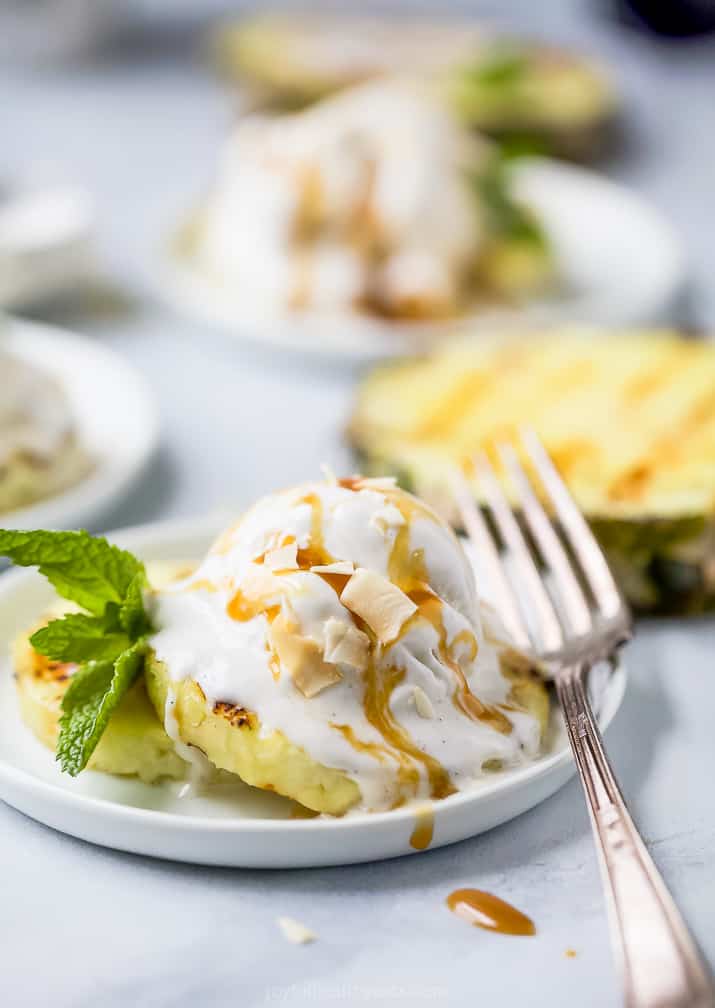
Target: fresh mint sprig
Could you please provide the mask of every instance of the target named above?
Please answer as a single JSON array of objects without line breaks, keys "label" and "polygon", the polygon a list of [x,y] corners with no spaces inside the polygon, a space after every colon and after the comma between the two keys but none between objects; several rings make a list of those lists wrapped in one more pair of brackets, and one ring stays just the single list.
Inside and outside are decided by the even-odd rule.
[{"label": "fresh mint sprig", "polygon": [[142,670],[147,647],[146,638],[153,628],[144,607],[143,594],[147,581],[143,564],[130,553],[84,531],[70,532],[0,530],[0,553],[21,566],[37,566],[62,597],[81,606],[87,612],[70,614],[50,622],[32,635],[30,642],[36,651],[54,660],[71,662],[79,665],[63,698],[56,757],[64,771],[75,776],[85,768],[113,713]]},{"label": "fresh mint sprig", "polygon": [[513,197],[509,183],[508,170],[508,159],[496,154],[491,157],[482,171],[472,176],[471,181],[475,191],[486,211],[490,232],[497,237],[513,241],[525,242],[544,250],[548,247],[546,236],[534,214]]}]

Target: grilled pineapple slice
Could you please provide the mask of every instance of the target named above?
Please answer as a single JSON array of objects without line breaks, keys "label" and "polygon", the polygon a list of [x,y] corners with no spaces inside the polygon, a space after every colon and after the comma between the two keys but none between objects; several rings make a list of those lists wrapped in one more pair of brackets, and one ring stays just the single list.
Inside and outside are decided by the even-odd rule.
[{"label": "grilled pineapple slice", "polygon": [[539,433],[576,500],[592,524],[630,601],[641,611],[701,612],[715,607],[715,346],[683,340],[674,332],[622,332],[611,336],[591,330],[568,329],[523,339],[497,339],[455,343],[430,357],[380,368],[362,382],[348,433],[365,469],[373,473],[396,473],[405,487],[448,510],[444,489],[447,467],[468,459],[480,446],[486,449],[498,467],[494,444],[517,436],[520,426],[529,425]]},{"label": "grilled pineapple slice", "polygon": [[[334,815],[342,815],[360,800],[360,789],[344,772],[321,765],[277,730],[263,736],[256,713],[225,703],[216,703],[211,710],[199,685],[193,679],[171,684],[176,697],[175,711],[180,737],[187,743],[200,748],[216,767],[236,774],[249,784],[290,797],[309,809]],[[549,716],[549,696],[543,681],[522,662],[505,662],[502,667],[511,684],[510,702],[534,716],[539,722],[542,740],[546,734]],[[154,659],[148,662],[146,673],[147,690],[158,713],[164,710],[170,683],[166,665]]]},{"label": "grilled pineapple slice", "polygon": [[[211,710],[201,689],[192,679],[170,685],[176,699],[174,710],[180,739],[202,751],[218,769],[234,773],[246,783],[290,797],[311,810],[341,816],[360,800],[359,787],[341,771],[320,765],[279,731],[262,736],[258,719],[254,713],[227,703],[216,703]],[[163,725],[170,682],[165,665],[150,656],[146,664],[145,675],[136,682],[113,715],[89,763],[89,768],[121,776],[137,776],[149,784],[165,779],[183,779],[188,765],[178,754]],[[54,750],[58,736],[62,698],[75,670],[74,665],[50,660],[34,651],[28,640],[33,631],[48,621],[78,608],[59,600],[37,624],[17,639],[14,646],[15,677],[21,713],[25,724],[42,743]],[[549,715],[549,697],[543,681],[520,659],[506,655],[501,666],[511,685],[510,702],[535,716],[544,739]],[[183,566],[149,567],[151,584],[158,587],[187,572]]]},{"label": "grilled pineapple slice", "polygon": [[341,815],[359,800],[361,794],[356,784],[341,771],[325,767],[315,762],[299,747],[293,744],[278,730],[262,736],[260,723],[254,713],[227,703],[216,703],[210,710],[202,690],[194,680],[186,679],[179,683],[171,683],[164,663],[149,659],[145,674],[147,690],[157,712],[164,712],[169,686],[177,697],[174,709],[180,736],[184,742],[200,749],[216,767],[235,774],[248,784],[293,798],[305,807],[334,815]]},{"label": "grilled pineapple slice", "polygon": [[[123,776],[137,776],[149,784],[167,778],[180,779],[185,776],[187,764],[176,753],[174,744],[167,735],[148,698],[144,680],[140,678],[128,693],[111,719],[89,763],[91,769]],[[16,684],[21,714],[26,725],[43,744],[54,751],[58,735],[62,699],[75,669],[74,665],[50,660],[34,651],[29,641],[31,634],[46,622],[78,608],[69,603],[58,600],[47,612],[44,618],[15,641],[13,653]],[[150,565],[148,573],[153,585],[157,587],[185,573],[187,569],[174,565]]]}]

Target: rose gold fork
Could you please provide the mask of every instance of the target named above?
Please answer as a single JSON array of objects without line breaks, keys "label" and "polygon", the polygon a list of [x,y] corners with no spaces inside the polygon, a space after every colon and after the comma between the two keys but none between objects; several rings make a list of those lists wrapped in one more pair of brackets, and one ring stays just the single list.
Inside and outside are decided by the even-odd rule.
[{"label": "rose gold fork", "polygon": [[[503,444],[498,451],[523,521],[519,522],[485,454],[475,458],[475,474],[491,524],[484,517],[463,474],[455,469],[450,485],[464,525],[485,567],[502,620],[516,645],[534,656],[552,678],[565,718],[569,737],[588,804],[606,896],[614,948],[622,973],[625,1006],[636,1008],[713,1008],[715,996],[710,975],[630,816],[603,747],[586,691],[587,673],[596,662],[609,659],[631,634],[631,617],[598,544],[536,435],[526,431],[521,439],[550,502],[574,561],[543,507],[512,446]],[[539,568],[549,571],[548,586]]]}]

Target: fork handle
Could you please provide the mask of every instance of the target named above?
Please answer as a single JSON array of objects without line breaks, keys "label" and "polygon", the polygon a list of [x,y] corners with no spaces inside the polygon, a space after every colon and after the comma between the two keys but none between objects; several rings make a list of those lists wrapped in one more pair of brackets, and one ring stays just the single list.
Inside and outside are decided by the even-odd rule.
[{"label": "fork handle", "polygon": [[631,818],[605,753],[600,733],[594,719],[585,688],[586,667],[578,665],[560,670],[556,675],[555,686],[566,720],[569,737],[588,804],[608,907],[614,949],[620,962],[624,987],[624,1002],[627,1008],[714,1008],[715,994],[709,972]]}]

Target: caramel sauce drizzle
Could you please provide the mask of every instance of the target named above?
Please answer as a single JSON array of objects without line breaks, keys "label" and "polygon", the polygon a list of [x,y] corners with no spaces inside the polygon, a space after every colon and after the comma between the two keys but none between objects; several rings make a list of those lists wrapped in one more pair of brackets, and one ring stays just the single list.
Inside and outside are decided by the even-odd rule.
[{"label": "caramel sauce drizzle", "polygon": [[[471,690],[460,663],[454,658],[454,649],[456,638],[451,647],[447,645],[445,628],[442,617],[442,601],[435,595],[419,604],[418,614],[431,623],[439,636],[438,651],[439,659],[451,670],[457,680],[457,685],[453,694],[453,704],[472,720],[483,722],[503,734],[510,734],[512,730],[511,722],[496,706],[484,704]],[[474,653],[476,657],[476,639],[474,639]]]},{"label": "caramel sauce drizzle", "polygon": [[410,784],[411,793],[415,795],[419,782],[419,775],[414,763],[420,763],[424,766],[429,780],[431,797],[442,798],[456,792],[448,773],[440,762],[422,751],[395,719],[390,708],[391,694],[404,678],[405,670],[391,666],[383,670],[377,668],[372,654],[363,677],[365,686],[364,710],[367,720],[381,734],[394,750]]},{"label": "caramel sauce drizzle", "polygon": [[331,726],[341,733],[346,740],[356,751],[365,753],[376,759],[380,764],[384,765],[389,761],[397,761],[397,777],[399,789],[399,793],[392,805],[393,809],[404,803],[404,795],[414,793],[419,782],[419,776],[414,766],[410,760],[401,758],[401,754],[394,752],[387,747],[374,742],[369,742],[359,739],[350,725],[339,725],[331,722]]},{"label": "caramel sauce drizzle", "polygon": [[233,619],[240,622],[246,622],[262,614],[266,615],[269,622],[273,621],[280,611],[280,604],[267,605],[264,597],[251,598],[246,596],[241,589],[238,589],[228,603],[226,609],[229,616]]},{"label": "caramel sauce drizzle", "polygon": [[434,809],[430,803],[420,807],[416,811],[416,820],[414,829],[410,837],[410,845],[416,850],[424,850],[431,844],[434,832]]},{"label": "caramel sauce drizzle", "polygon": [[472,693],[461,666],[455,657],[456,647],[462,643],[469,643],[471,661],[476,657],[478,644],[475,636],[467,629],[460,632],[449,647],[447,643],[447,635],[442,616],[443,603],[429,587],[429,577],[425,564],[423,551],[409,549],[410,520],[417,515],[432,517],[417,501],[395,497],[394,502],[405,518],[405,524],[398,529],[388,565],[390,579],[418,606],[418,610],[403,627],[400,636],[404,635],[416,619],[422,618],[431,623],[439,637],[438,652],[440,660],[451,669],[457,680],[457,686],[453,695],[453,701],[458,708],[471,719],[484,722],[503,734],[511,733],[512,725],[503,713],[493,706],[484,704]]},{"label": "caramel sauce drizzle", "polygon": [[[424,767],[429,782],[431,798],[439,799],[455,792],[449,773],[438,760],[423,752],[395,719],[390,708],[390,699],[395,688],[404,680],[405,670],[392,666],[379,669],[375,659],[376,642],[373,634],[361,619],[352,614],[355,624],[369,636],[372,644],[367,668],[363,674],[364,690],[363,705],[366,719],[385,740],[386,746],[358,739],[349,725],[333,725],[356,750],[366,752],[383,763],[388,756],[396,760],[399,791],[395,805],[416,794],[420,779],[418,764]],[[405,524],[397,528],[388,563],[388,573],[391,580],[409,596],[418,607],[417,613],[430,621],[438,632],[440,659],[454,671],[458,683],[454,698],[456,704],[470,717],[491,723],[501,731],[511,731],[511,725],[502,713],[481,703],[471,692],[461,668],[448,647],[442,617],[442,603],[429,587],[429,577],[422,549],[410,550],[410,522],[417,515],[433,519],[430,513],[419,501],[386,492],[387,498],[397,506],[405,519]],[[297,550],[297,562],[301,571],[335,562],[324,544],[323,505],[318,494],[308,493],[297,502],[310,505],[311,519],[308,545]],[[266,598],[249,598],[239,589],[227,604],[227,612],[234,619],[245,622],[263,613],[271,623],[281,611],[280,605],[266,605]],[[351,575],[319,573],[320,577],[340,596]],[[271,650],[270,667],[274,680],[280,677],[280,663]],[[471,642],[461,633],[452,644],[468,642],[475,657],[477,644],[473,634]],[[357,490],[360,478],[340,481],[340,485]],[[424,827],[417,835],[416,843],[427,834]],[[288,545],[294,538],[285,536],[280,545]]]},{"label": "caramel sauce drizzle", "polygon": [[454,890],[447,898],[446,903],[450,910],[474,926],[502,934],[520,936],[532,936],[536,934],[536,927],[531,919],[516,908],[492,894],[475,889],[466,888]]},{"label": "caramel sauce drizzle", "polygon": [[359,475],[340,478],[337,482],[340,487],[356,492],[362,489],[363,477]]}]

